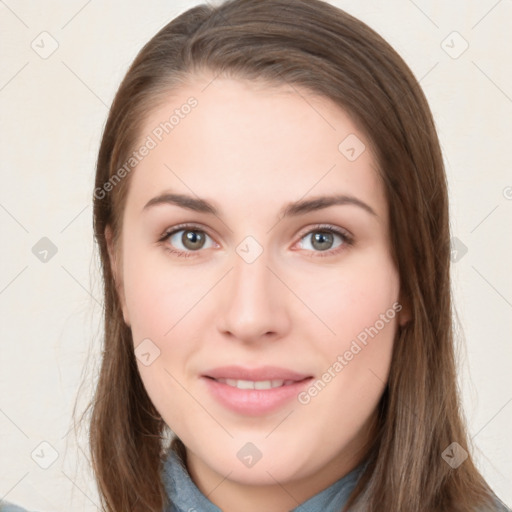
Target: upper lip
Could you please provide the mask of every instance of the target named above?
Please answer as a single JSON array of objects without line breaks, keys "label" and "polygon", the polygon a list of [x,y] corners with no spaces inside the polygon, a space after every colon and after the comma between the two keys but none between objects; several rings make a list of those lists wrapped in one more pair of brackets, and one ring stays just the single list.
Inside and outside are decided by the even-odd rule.
[{"label": "upper lip", "polygon": [[284,368],[272,366],[265,366],[254,368],[246,368],[238,366],[222,366],[204,372],[203,376],[218,379],[224,379],[245,380],[254,381],[277,380],[287,380],[300,381],[311,376]]}]

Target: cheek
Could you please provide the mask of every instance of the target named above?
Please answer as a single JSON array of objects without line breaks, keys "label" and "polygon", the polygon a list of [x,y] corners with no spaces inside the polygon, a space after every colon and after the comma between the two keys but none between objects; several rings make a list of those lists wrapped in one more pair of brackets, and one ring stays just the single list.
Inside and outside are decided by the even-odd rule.
[{"label": "cheek", "polygon": [[[390,260],[378,253],[365,258],[361,258],[348,264],[338,273],[319,274],[315,286],[301,292],[308,296],[309,304],[318,317],[309,316],[308,325],[311,333],[310,338],[316,340],[316,351],[320,353],[324,372],[314,388],[309,389],[302,403],[316,402],[318,409],[333,415],[341,414],[341,421],[350,421],[346,414],[350,409],[352,421],[361,422],[376,405],[385,386],[389,369],[396,330],[398,312],[401,308],[398,302],[399,288],[398,274]],[[330,329],[321,329],[326,333],[318,337],[318,318]],[[337,402],[337,408],[333,411],[331,404]]]},{"label": "cheek", "polygon": [[[178,427],[181,423],[181,415],[176,416],[173,412],[191,409],[190,397],[180,384],[185,382],[184,375],[186,371],[187,363],[197,346],[194,334],[198,328],[194,308],[207,288],[203,278],[191,269],[172,267],[165,255],[134,250],[124,260],[124,287],[138,369],[141,378],[148,395],[166,423]],[[150,352],[150,362],[146,365],[138,354]]]},{"label": "cheek", "polygon": [[126,302],[135,345],[140,338],[153,337],[162,340],[170,338],[175,327],[187,318],[201,298],[208,289],[210,281],[204,271],[196,267],[172,266],[162,249],[151,251],[134,250],[124,261],[124,289]]},{"label": "cheek", "polygon": [[[302,296],[306,297],[308,304],[316,315],[308,315],[309,322],[318,326],[319,318],[326,325],[324,340],[332,340],[331,348],[340,351],[353,339],[376,323],[379,331],[389,331],[389,324],[394,324],[396,313],[392,305],[398,300],[399,290],[399,281],[398,274],[391,260],[378,253],[369,253],[360,257],[349,259],[335,273],[332,268],[316,272],[315,278],[300,284]],[[385,325],[382,324],[383,314]]]}]

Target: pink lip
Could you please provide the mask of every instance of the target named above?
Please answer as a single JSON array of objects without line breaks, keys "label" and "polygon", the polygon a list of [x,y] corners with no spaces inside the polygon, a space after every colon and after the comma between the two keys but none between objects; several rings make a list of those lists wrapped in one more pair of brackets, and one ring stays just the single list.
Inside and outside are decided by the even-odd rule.
[{"label": "pink lip", "polygon": [[247,380],[257,381],[270,380],[290,380],[299,381],[311,376],[309,375],[300,373],[283,368],[271,366],[267,366],[251,369],[238,366],[225,366],[212,369],[204,372],[203,376],[217,379],[226,378],[224,379]]},{"label": "pink lip", "polygon": [[[252,369],[233,366],[211,369],[205,373],[202,378],[206,385],[208,390],[217,401],[226,408],[239,414],[255,416],[275,411],[296,397],[301,390],[311,382],[312,377],[286,369],[268,366]],[[283,386],[264,390],[250,389],[240,389],[218,381],[214,379],[226,379],[260,381],[267,380],[274,380],[295,381]]]}]

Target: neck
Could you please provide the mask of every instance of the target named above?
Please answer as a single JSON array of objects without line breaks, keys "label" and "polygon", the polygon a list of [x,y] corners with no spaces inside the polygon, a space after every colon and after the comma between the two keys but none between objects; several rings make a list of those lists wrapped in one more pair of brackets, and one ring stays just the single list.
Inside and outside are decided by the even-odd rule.
[{"label": "neck", "polygon": [[250,485],[230,480],[219,475],[193,456],[187,467],[192,479],[203,494],[214,504],[224,512],[260,512],[264,510],[268,512],[288,512],[322,491],[357,467],[358,463],[353,459],[341,461],[335,458],[319,472],[314,475],[282,483],[276,481],[275,485]]},{"label": "neck", "polygon": [[365,429],[360,435],[319,469],[306,476],[281,482],[275,481],[275,484],[263,485],[254,485],[230,480],[229,475],[223,475],[216,472],[190,451],[186,449],[186,465],[192,480],[202,493],[214,504],[224,512],[260,512],[264,510],[268,512],[289,512],[330,486],[348,474],[362,462],[368,452],[368,443],[374,433],[373,428]]}]

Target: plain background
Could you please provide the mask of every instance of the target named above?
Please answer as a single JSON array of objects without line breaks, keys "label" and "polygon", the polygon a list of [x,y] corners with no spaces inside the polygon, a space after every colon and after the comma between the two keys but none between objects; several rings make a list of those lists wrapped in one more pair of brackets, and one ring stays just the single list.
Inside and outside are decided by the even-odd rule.
[{"label": "plain background", "polygon": [[[95,160],[108,109],[120,81],[139,49],[168,21],[198,2],[153,0],[148,2],[83,0],[38,2],[7,0],[0,3],[1,62],[0,77],[1,132],[0,161],[1,170],[0,209],[2,244],[0,272],[1,346],[0,385],[0,498],[40,511],[97,510],[98,497],[85,454],[87,448],[83,437],[78,444],[72,432],[72,411],[80,383],[84,381],[82,407],[90,396],[94,382],[93,363],[100,352],[102,291],[92,233],[92,197]],[[501,500],[512,505],[512,343],[512,243],[510,233],[512,206],[512,0],[397,1],[332,1],[379,32],[405,59],[424,89],[434,115],[443,150],[449,182],[452,230],[454,238],[453,286],[460,327],[465,343],[459,354],[461,395],[478,465]],[[34,254],[46,236],[58,251],[44,262]],[[53,44],[58,46],[50,56],[40,54],[51,50]]]}]

